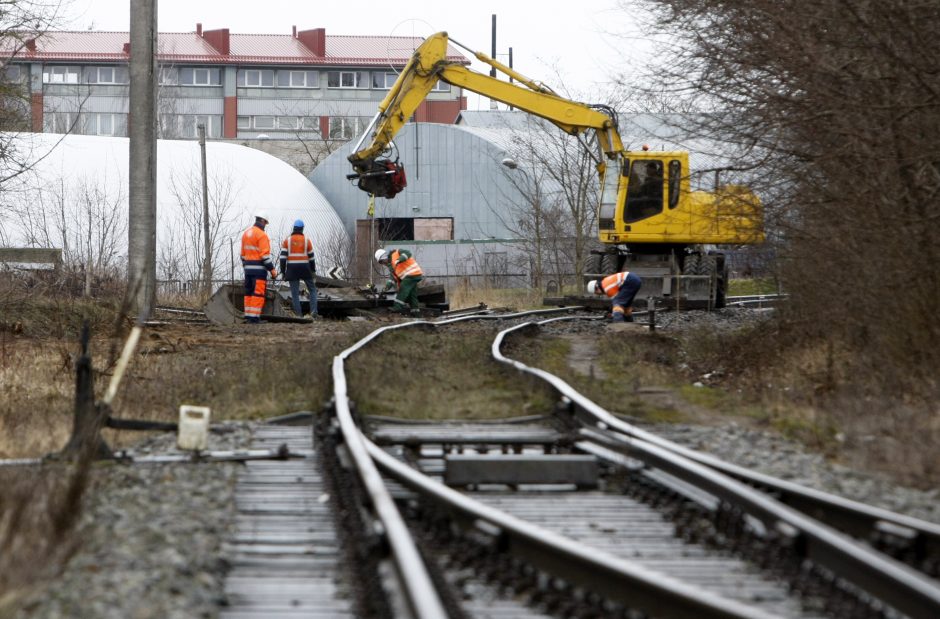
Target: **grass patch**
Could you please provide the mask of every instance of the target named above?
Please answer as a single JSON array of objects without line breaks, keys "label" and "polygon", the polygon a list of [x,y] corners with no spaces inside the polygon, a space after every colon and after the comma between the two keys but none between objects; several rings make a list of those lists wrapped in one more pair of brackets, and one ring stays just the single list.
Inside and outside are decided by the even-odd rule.
[{"label": "grass patch", "polygon": [[458,309],[472,307],[482,303],[491,308],[503,307],[510,308],[520,311],[528,309],[538,309],[543,307],[542,302],[543,296],[539,291],[526,288],[499,289],[495,288],[472,288],[461,286],[456,286],[448,291],[448,298],[451,309]]},{"label": "grass patch", "polygon": [[77,465],[47,465],[40,469],[31,467],[0,469],[0,538],[2,545],[0,556],[0,617],[12,617],[32,593],[55,578],[76,550],[79,541],[74,534],[81,512],[82,499],[89,481],[89,468],[87,462]]},{"label": "grass patch", "polygon": [[[667,398],[643,393],[641,388],[652,385],[664,386],[673,384],[675,377],[668,367],[674,363],[674,347],[669,340],[653,336],[618,338],[617,345],[612,347],[606,333],[602,331],[595,336],[586,335],[531,338],[519,334],[511,340],[503,352],[509,357],[560,376],[574,388],[604,408],[617,413],[652,422],[678,422],[687,420],[687,416]],[[595,363],[585,372],[583,360],[584,356],[593,358]],[[650,347],[650,339],[655,340],[659,347]]]},{"label": "grass patch", "polygon": [[691,404],[713,410],[729,410],[736,407],[737,402],[733,402],[731,397],[727,392],[722,389],[705,385],[697,386],[694,384],[684,384],[679,387],[679,392],[684,399]]},{"label": "grass patch", "polygon": [[361,414],[390,416],[412,419],[479,419],[512,417],[551,412],[554,400],[548,389],[489,359],[489,344],[495,331],[483,325],[468,325],[441,332],[397,331],[384,335],[366,351],[352,356],[347,362],[347,374],[351,393],[355,394],[357,411]]},{"label": "grass patch", "polygon": [[778,284],[773,278],[748,278],[746,279],[732,279],[728,281],[727,295],[732,296],[757,295],[765,295],[776,294],[780,292]]}]

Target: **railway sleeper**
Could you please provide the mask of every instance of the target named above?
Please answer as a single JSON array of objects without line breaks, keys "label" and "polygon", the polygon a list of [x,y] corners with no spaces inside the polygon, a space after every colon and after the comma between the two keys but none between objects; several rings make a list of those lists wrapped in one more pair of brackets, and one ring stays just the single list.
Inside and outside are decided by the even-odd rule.
[{"label": "railway sleeper", "polygon": [[447,485],[457,487],[479,486],[485,484],[501,484],[515,487],[526,484],[537,484],[541,485],[560,484],[573,485],[580,489],[597,488],[599,484],[599,468],[597,459],[591,455],[527,454],[502,454],[498,455],[447,455],[444,459],[444,481]]}]

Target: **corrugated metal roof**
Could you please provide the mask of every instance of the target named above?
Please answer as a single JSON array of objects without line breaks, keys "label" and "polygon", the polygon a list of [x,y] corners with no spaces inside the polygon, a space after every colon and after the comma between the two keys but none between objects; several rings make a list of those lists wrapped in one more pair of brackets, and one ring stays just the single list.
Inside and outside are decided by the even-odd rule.
[{"label": "corrugated metal roof", "polygon": [[[222,55],[200,35],[192,33],[159,33],[158,38],[158,59],[171,61],[216,64],[304,64],[324,66],[403,66],[413,51],[424,40],[418,37],[362,36],[326,35],[326,57],[318,57],[291,34],[230,34],[230,54]],[[45,33],[36,40],[34,52],[24,49],[17,55],[22,58],[50,61],[103,61],[120,62],[129,59],[123,48],[129,41],[129,32],[81,31],[56,31]],[[470,61],[451,45],[448,50],[448,59],[469,65]]]}]

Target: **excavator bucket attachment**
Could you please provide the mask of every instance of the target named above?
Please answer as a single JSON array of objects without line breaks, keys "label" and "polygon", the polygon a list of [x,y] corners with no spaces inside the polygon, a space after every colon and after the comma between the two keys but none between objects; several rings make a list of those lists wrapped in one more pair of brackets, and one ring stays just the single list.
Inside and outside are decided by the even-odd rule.
[{"label": "excavator bucket attachment", "polygon": [[404,166],[399,163],[386,159],[379,159],[357,165],[358,175],[358,187],[368,193],[373,194],[377,197],[391,199],[405,188],[407,183]]}]

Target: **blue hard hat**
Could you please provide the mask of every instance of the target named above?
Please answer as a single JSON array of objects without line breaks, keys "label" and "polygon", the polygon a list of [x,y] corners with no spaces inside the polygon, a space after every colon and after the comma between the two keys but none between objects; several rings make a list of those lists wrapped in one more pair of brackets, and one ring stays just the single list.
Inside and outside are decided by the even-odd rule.
[{"label": "blue hard hat", "polygon": [[304,224],[303,220],[299,219],[298,219],[294,221],[293,226],[296,228],[303,228]]}]

